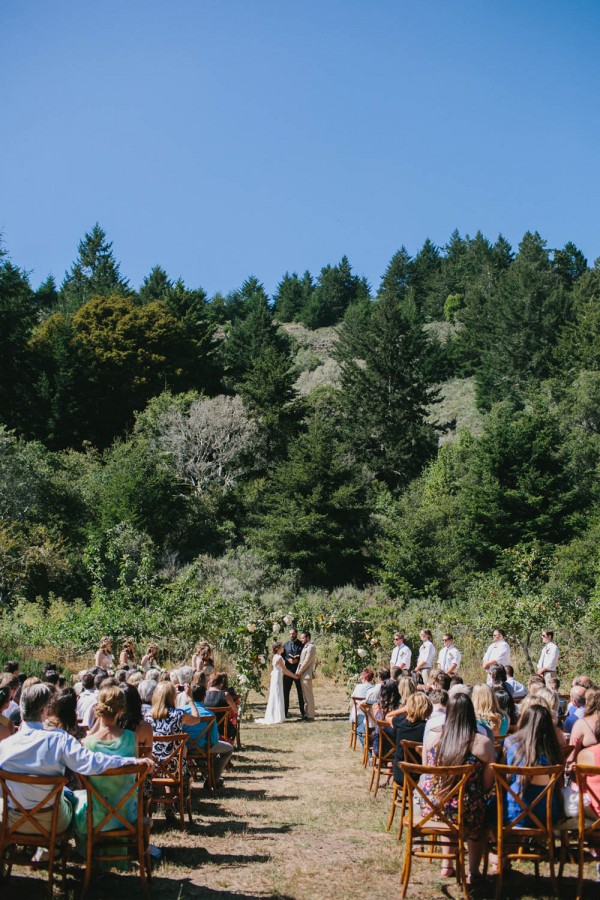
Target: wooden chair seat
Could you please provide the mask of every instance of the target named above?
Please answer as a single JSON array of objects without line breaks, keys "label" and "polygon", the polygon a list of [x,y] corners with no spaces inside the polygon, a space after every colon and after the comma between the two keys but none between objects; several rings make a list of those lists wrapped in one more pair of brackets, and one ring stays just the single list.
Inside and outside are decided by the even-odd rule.
[{"label": "wooden chair seat", "polygon": [[188,733],[187,736],[187,760],[191,770],[197,776],[202,764],[206,770],[206,779],[211,789],[215,789],[214,769],[213,764],[214,755],[210,753],[212,745],[211,738],[211,734],[212,726],[215,720],[213,716],[200,716],[201,730],[195,737]]}]

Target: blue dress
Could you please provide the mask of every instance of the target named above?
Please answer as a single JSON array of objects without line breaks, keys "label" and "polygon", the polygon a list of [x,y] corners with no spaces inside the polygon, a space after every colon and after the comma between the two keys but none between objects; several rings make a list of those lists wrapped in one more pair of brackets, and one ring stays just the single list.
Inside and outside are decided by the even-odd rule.
[{"label": "blue dress", "polygon": [[[524,791],[520,785],[521,780],[520,776],[509,776],[507,780],[512,789],[523,797],[526,804],[531,805],[535,800],[545,789],[545,785],[528,784]],[[506,793],[504,799],[504,823],[510,823],[517,819],[523,810],[519,804],[510,794]],[[515,759],[517,743],[513,740],[505,743],[506,753],[506,764],[510,766],[520,765]],[[547,812],[547,795],[545,798],[533,806],[533,811],[538,819],[545,824]],[[555,790],[552,799],[551,817],[553,823],[557,822],[561,815],[558,797]],[[534,828],[540,827],[530,816],[525,816],[519,823],[517,827]],[[535,764],[541,766],[549,765],[548,759],[542,755]]]}]

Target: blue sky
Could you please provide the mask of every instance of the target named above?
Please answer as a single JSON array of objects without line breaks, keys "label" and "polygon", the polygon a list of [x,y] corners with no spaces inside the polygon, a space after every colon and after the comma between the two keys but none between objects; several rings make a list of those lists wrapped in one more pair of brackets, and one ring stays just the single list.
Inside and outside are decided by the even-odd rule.
[{"label": "blue sky", "polygon": [[515,245],[526,229],[537,229],[553,248],[573,240],[591,261],[600,255],[599,172],[600,5],[594,0],[517,0],[496,4],[473,0],[379,0],[305,0],[293,3],[282,0],[108,0],[102,4],[69,0],[4,0],[0,14],[0,107],[4,127],[0,148],[0,230],[12,260],[30,271],[34,286],[52,272],[59,282],[76,255],[78,241],[97,220],[107,230],[123,272],[135,287],[157,262],[192,287],[201,285],[210,293],[231,290],[252,272],[272,291],[284,271],[313,271],[347,253],[355,270],[376,285],[392,254],[403,244],[414,254],[427,237],[443,245],[454,228],[495,238],[500,230]]}]

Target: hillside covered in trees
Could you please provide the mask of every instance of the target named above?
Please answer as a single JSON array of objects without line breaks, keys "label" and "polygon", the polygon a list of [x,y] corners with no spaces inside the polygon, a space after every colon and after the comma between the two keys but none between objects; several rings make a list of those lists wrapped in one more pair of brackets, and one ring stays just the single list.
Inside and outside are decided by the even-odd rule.
[{"label": "hillside covered in trees", "polygon": [[598,628],[600,516],[598,470],[600,451],[600,260],[592,267],[573,243],[551,251],[538,233],[526,233],[515,249],[500,235],[496,241],[453,233],[443,249],[428,240],[414,257],[400,247],[375,288],[354,272],[347,257],[314,273],[285,273],[271,298],[254,275],[233,291],[212,296],[155,266],[137,291],[131,287],[102,228],[97,225],[81,240],[75,261],[59,287],[51,276],[34,290],[26,271],[4,254],[0,266],[0,605],[53,598],[87,603],[100,589],[140,605],[194,571],[199,584],[277,599],[310,589],[333,591],[347,584],[402,604],[489,605],[533,629],[538,621]]}]

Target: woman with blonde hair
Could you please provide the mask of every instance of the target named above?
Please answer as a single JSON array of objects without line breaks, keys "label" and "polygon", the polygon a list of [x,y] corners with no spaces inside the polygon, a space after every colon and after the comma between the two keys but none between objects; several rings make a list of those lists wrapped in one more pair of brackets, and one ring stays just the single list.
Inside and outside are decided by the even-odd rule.
[{"label": "woman with blonde hair", "polygon": [[[184,724],[192,726],[201,724],[200,718],[176,707],[176,687],[170,680],[160,682],[153,693],[151,710],[145,717],[146,721],[152,726],[154,736],[165,736],[182,733]],[[163,743],[159,741],[154,743],[153,752],[154,758],[160,762],[169,756],[172,749],[170,743]],[[186,761],[184,767],[184,774],[189,775]],[[174,770],[177,762],[173,758],[172,762]]]},{"label": "woman with blonde hair", "polygon": [[473,689],[472,699],[476,717],[478,723],[488,727],[493,733],[496,738],[507,734],[509,726],[509,717],[501,712],[496,696],[490,687],[485,684],[476,684]]},{"label": "woman with blonde hair", "polygon": [[388,716],[386,720],[392,727],[395,738],[396,748],[393,767],[395,783],[403,785],[403,773],[399,764],[404,761],[402,741],[406,740],[422,743],[427,720],[432,713],[433,705],[427,696],[422,692],[417,691],[409,696],[406,705],[406,715]]},{"label": "woman with blonde hair", "polygon": [[129,669],[134,669],[136,666],[134,646],[133,638],[125,638],[123,642],[119,658],[119,666]]}]

